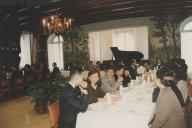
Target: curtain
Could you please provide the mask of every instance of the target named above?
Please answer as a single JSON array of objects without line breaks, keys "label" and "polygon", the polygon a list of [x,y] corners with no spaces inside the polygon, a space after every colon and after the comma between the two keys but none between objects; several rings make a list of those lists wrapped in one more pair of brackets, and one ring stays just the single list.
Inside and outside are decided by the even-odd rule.
[{"label": "curtain", "polygon": [[48,41],[48,58],[49,68],[51,72],[53,69],[52,65],[54,62],[58,64],[56,65],[60,68],[58,69],[64,69],[64,65],[63,50],[63,38],[61,36],[57,37],[59,36],[55,36],[52,41],[52,42],[49,43]]},{"label": "curtain", "polygon": [[35,37],[33,37],[32,48],[32,64],[35,64],[37,60],[37,38]]},{"label": "curtain", "polygon": [[21,35],[20,41],[21,53],[20,52],[21,61],[19,67],[24,67],[26,63],[27,64],[30,64],[31,66],[31,48],[32,34],[26,33],[25,33]]},{"label": "curtain", "polygon": [[129,51],[135,51],[136,49],[136,40],[135,31],[137,30],[133,29],[127,29],[123,30],[114,30],[113,33],[113,47],[117,47],[120,49],[118,50]]}]

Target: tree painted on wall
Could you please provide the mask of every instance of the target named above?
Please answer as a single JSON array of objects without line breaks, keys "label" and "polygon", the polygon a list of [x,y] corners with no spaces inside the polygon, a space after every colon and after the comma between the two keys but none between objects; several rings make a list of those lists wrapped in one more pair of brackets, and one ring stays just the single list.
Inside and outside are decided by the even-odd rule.
[{"label": "tree painted on wall", "polygon": [[[183,15],[171,15],[169,16],[156,16],[150,19],[154,22],[155,30],[153,32],[153,36],[159,38],[159,43],[163,43],[163,47],[165,49],[161,51],[166,53],[163,54],[166,54],[166,58],[167,60],[171,58],[181,57],[180,56],[180,33],[179,29],[181,22],[187,17]],[[160,52],[159,54],[161,54]]]},{"label": "tree painted on wall", "polygon": [[88,63],[89,59],[89,55],[88,40],[88,33],[84,32],[79,26],[75,26],[66,31],[62,33],[61,33],[64,39],[64,49],[65,63],[74,63],[78,62],[81,66],[82,65],[86,67],[86,66]]}]

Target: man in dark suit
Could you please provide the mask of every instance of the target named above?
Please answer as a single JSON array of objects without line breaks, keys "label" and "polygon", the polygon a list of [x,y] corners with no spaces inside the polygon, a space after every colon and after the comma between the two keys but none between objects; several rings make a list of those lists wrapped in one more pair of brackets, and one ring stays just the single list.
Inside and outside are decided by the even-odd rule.
[{"label": "man in dark suit", "polygon": [[56,63],[54,61],[53,65],[53,69],[52,73],[51,73],[53,78],[55,78],[59,73],[60,75],[60,69],[58,68]]},{"label": "man in dark suit", "polygon": [[131,79],[135,80],[137,75],[137,64],[134,60],[133,62],[132,60],[131,65],[129,69],[129,73],[131,77]]},{"label": "man in dark suit", "polygon": [[76,123],[77,115],[79,112],[84,112],[86,111],[88,106],[91,101],[90,97],[88,96],[87,87],[87,83],[83,81],[83,78],[82,69],[75,68],[77,69],[73,69],[70,73],[70,80],[65,86],[61,92],[60,99],[60,113],[58,125],[58,128],[74,128],[76,127]]}]

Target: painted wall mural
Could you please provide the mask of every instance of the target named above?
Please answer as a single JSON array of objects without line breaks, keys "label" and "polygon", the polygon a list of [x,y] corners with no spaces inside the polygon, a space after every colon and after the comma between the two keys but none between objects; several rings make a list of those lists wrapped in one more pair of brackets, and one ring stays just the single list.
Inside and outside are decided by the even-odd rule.
[{"label": "painted wall mural", "polygon": [[[153,23],[155,27],[155,28],[152,32],[151,38],[158,38],[158,41],[152,44],[149,36],[149,50],[150,48],[149,54],[151,59],[157,58],[161,58],[163,60],[167,60],[171,58],[176,58],[181,56],[180,53],[181,53],[180,48],[181,44],[180,35],[180,25],[182,22],[187,16],[179,15],[172,15],[168,16],[162,16],[152,17],[151,20]],[[162,44],[161,47],[153,47],[158,43]]]}]

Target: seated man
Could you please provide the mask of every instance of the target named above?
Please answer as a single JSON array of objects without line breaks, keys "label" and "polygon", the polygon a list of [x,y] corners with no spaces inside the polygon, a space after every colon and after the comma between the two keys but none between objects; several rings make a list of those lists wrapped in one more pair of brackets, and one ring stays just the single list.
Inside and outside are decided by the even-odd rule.
[{"label": "seated man", "polygon": [[70,75],[70,80],[65,86],[61,92],[60,97],[60,112],[59,117],[58,128],[74,128],[76,127],[76,123],[77,115],[79,112],[84,112],[86,111],[88,106],[91,101],[91,99],[88,95],[87,89],[87,83],[83,81],[83,78],[82,69],[75,69],[71,70]]},{"label": "seated man", "polygon": [[114,73],[114,68],[112,66],[108,66],[106,70],[106,75],[102,77],[101,82],[101,89],[106,93],[111,93],[116,91],[116,89],[117,91],[119,87],[123,80],[121,79],[119,79],[115,80]]},{"label": "seated man", "polygon": [[115,76],[115,78],[116,82],[118,79],[120,83],[120,85],[127,86],[125,80],[125,76],[126,78],[125,73],[125,69],[123,65],[118,65],[116,69],[116,72],[114,76]]}]

